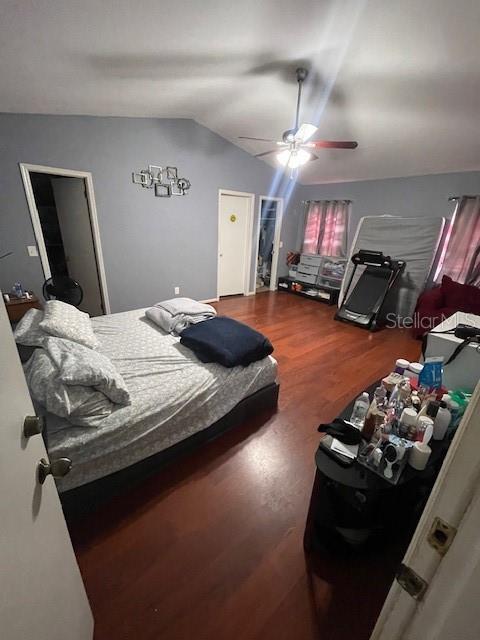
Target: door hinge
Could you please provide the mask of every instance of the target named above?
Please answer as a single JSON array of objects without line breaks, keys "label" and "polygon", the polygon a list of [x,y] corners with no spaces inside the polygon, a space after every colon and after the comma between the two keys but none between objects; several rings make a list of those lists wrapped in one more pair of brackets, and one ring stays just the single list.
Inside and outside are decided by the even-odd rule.
[{"label": "door hinge", "polygon": [[402,563],[397,571],[396,578],[401,587],[412,597],[418,601],[422,599],[428,587],[428,583],[415,572],[414,570]]},{"label": "door hinge", "polygon": [[457,529],[440,518],[435,516],[435,518],[427,538],[428,543],[441,555],[445,555],[450,547],[457,532]]}]

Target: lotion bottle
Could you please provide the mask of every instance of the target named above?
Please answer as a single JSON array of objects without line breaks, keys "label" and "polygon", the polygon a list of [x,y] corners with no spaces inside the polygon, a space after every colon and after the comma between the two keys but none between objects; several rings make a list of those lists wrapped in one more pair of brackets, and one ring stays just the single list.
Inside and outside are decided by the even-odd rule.
[{"label": "lotion bottle", "polygon": [[446,402],[442,400],[439,404],[440,404],[437,414],[434,421],[433,434],[433,440],[439,441],[444,438],[451,420],[451,412],[448,410]]}]

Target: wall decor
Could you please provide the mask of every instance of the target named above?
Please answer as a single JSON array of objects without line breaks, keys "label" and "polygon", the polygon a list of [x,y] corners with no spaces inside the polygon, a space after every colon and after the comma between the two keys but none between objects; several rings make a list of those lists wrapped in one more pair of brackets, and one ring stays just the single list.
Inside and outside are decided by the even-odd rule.
[{"label": "wall decor", "polygon": [[182,196],[186,194],[191,185],[190,181],[185,178],[179,178],[177,168],[169,166],[165,167],[154,165],[148,165],[148,169],[143,169],[136,173],[132,172],[132,180],[134,184],[139,184],[142,188],[153,189],[156,197],[161,197]]}]

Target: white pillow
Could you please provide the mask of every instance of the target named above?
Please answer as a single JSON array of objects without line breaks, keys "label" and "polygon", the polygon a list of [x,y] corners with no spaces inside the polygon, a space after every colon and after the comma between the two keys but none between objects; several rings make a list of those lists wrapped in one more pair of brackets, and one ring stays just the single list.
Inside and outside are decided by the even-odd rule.
[{"label": "white pillow", "polygon": [[33,399],[50,413],[62,418],[66,418],[71,425],[77,426],[96,427],[101,425],[102,420],[112,413],[115,409],[115,405],[101,392],[86,386],[76,385],[66,385],[59,380],[57,369],[46,351],[39,348],[24,367],[25,374],[30,392]]},{"label": "white pillow", "polygon": [[43,311],[33,308],[28,310],[18,323],[15,328],[13,335],[15,340],[19,344],[29,346],[39,347],[43,346],[44,340],[48,336],[39,326],[43,318]]},{"label": "white pillow", "polygon": [[108,357],[98,352],[72,341],[60,338],[48,337],[44,346],[57,370],[59,381],[68,386],[79,385],[92,388],[100,391],[114,403],[125,405],[130,404],[130,395],[122,377]]},{"label": "white pillow", "polygon": [[79,310],[75,307],[69,304],[56,300],[52,300],[45,303],[43,318],[39,324],[40,329],[52,336],[62,338],[76,342],[92,349],[98,348],[99,342],[94,334],[89,315]]}]

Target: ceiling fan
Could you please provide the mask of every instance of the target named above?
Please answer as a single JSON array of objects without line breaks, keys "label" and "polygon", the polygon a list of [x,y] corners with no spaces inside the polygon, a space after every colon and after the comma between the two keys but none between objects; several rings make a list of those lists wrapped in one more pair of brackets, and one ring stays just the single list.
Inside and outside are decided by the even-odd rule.
[{"label": "ceiling fan", "polygon": [[280,164],[293,170],[298,168],[309,161],[318,159],[318,156],[313,153],[316,149],[326,148],[347,149],[355,149],[359,144],[355,141],[334,141],[320,140],[310,141],[310,139],[317,130],[316,126],[312,124],[304,123],[299,126],[299,117],[301,98],[302,86],[308,75],[308,69],[301,67],[296,69],[296,77],[298,84],[298,92],[296,109],[295,124],[293,129],[286,130],[283,134],[281,141],[270,139],[241,136],[238,139],[251,140],[276,143],[277,148],[254,155],[260,157],[276,153],[276,158]]}]

